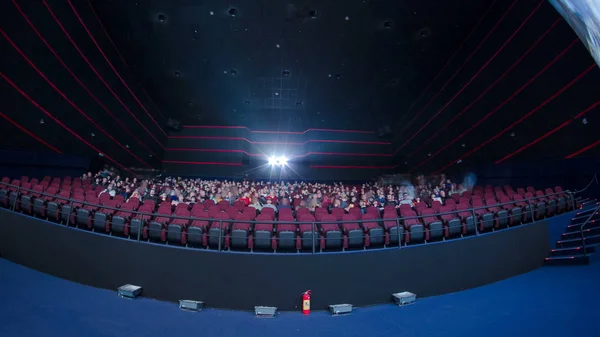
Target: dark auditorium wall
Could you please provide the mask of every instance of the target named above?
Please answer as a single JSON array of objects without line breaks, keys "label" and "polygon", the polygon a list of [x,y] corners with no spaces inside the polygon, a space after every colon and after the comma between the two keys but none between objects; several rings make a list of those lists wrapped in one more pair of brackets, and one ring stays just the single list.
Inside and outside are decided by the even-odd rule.
[{"label": "dark auditorium wall", "polygon": [[83,156],[78,156],[45,152],[21,151],[0,149],[0,177],[20,178],[22,176],[35,177],[40,178],[44,176],[54,176],[58,177],[71,176],[80,176],[90,168],[90,158]]},{"label": "dark auditorium wall", "polygon": [[0,144],[7,149],[75,155],[90,157],[102,154],[108,163],[122,170],[130,167],[159,168],[167,136],[164,125],[166,120],[161,111],[157,109],[126,64],[122,62],[86,1],[71,1],[73,7],[66,1],[7,1],[0,1],[0,11],[4,17],[0,42],[2,57],[0,73],[0,91],[2,95]]},{"label": "dark auditorium wall", "polygon": [[[578,190],[585,188],[592,180],[595,174],[600,175],[600,157],[562,159],[519,162],[511,162],[499,164],[495,164],[481,165],[470,168],[463,168],[454,174],[459,177],[469,172],[477,174],[477,185],[484,185],[489,184],[495,186],[502,186],[507,184],[513,186],[518,187],[531,185],[535,187],[544,189],[548,187],[561,186],[565,189]],[[585,195],[597,197],[600,193],[600,185],[594,182],[590,186]]]},{"label": "dark auditorium wall", "polygon": [[[387,166],[391,156],[389,142],[377,136],[377,133],[369,131],[353,132],[334,130],[294,130],[290,132],[282,132],[266,130],[252,130],[246,127],[185,127],[179,132],[171,132],[165,150],[165,159],[163,163],[163,170],[170,175],[240,178],[246,176],[263,179],[355,180],[369,180],[383,173],[391,171],[391,167]],[[290,160],[284,169],[268,165],[269,156],[284,156]]]},{"label": "dark auditorium wall", "polygon": [[313,292],[312,307],[316,310],[325,309],[329,304],[348,303],[358,306],[390,302],[392,292],[411,291],[422,297],[443,294],[476,287],[530,271],[541,266],[549,248],[549,234],[545,221],[471,238],[397,249],[349,253],[311,254],[256,254],[222,253],[150,244],[144,244],[69,228],[5,210],[0,210],[0,255],[9,260],[63,278],[88,285],[115,290],[120,286],[127,283],[143,286],[145,296],[165,300],[193,299],[202,300],[211,307],[251,310],[256,305],[276,306],[281,310],[297,310],[300,303],[299,295],[310,288]]}]

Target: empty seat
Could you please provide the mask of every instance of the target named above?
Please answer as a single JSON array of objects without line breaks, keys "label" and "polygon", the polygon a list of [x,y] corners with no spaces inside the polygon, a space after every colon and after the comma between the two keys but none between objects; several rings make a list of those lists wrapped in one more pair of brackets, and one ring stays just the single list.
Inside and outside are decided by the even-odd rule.
[{"label": "empty seat", "polygon": [[[499,221],[504,216],[508,218],[508,225],[517,225],[521,223],[522,219],[522,207],[518,206],[511,202],[509,196],[499,196],[499,202],[503,205],[499,207],[505,212],[499,211],[498,214]],[[499,223],[502,224],[502,222]]]},{"label": "empty seat", "polygon": [[362,225],[365,233],[365,246],[369,247],[372,246],[379,246],[385,244],[385,236],[386,234],[384,228],[377,222],[378,218],[377,216],[371,213],[366,213],[361,216],[363,221]]},{"label": "empty seat", "polygon": [[514,194],[513,197],[513,202],[514,200],[516,206],[520,207],[522,211],[521,210],[522,215],[521,220],[526,222],[530,220],[533,216],[533,207],[535,206],[525,200],[521,194]]},{"label": "empty seat", "polygon": [[[99,206],[99,200],[95,195],[89,194],[84,199],[85,203],[76,209],[76,224],[85,228],[90,229],[93,227],[93,219],[95,211],[97,211]],[[73,223],[74,221],[70,221]]]},{"label": "empty seat", "polygon": [[187,208],[187,204],[179,203],[176,208],[174,215],[175,216],[167,226],[167,241],[170,243],[185,245],[187,244],[187,237],[186,233],[190,219],[190,213]]},{"label": "empty seat", "polygon": [[46,218],[47,216],[47,203],[55,198],[58,191],[56,187],[51,187],[47,188],[43,194],[33,200],[33,211],[34,215],[41,216],[39,217]]},{"label": "empty seat", "polygon": [[[277,249],[277,241],[274,235],[274,225],[271,223],[262,223],[259,221],[270,221],[268,217],[262,217],[260,215],[256,217],[256,221],[258,221],[254,226],[254,249]],[[277,229],[286,228],[286,225],[277,223]],[[295,242],[292,238],[290,248],[294,247]],[[291,226],[293,227],[292,231],[295,236],[295,229],[294,225]],[[281,215],[280,216],[280,220],[282,220]],[[294,218],[289,218],[292,220]]]},{"label": "empty seat", "polygon": [[[448,236],[448,231],[445,227],[443,221],[435,215],[443,206],[440,206],[437,210],[433,208],[427,208],[422,210],[421,216],[423,216],[422,220],[426,230],[426,234],[424,239],[428,240],[431,239],[440,239]],[[411,232],[411,230],[416,229],[416,227],[412,227],[409,229],[409,233],[411,236],[411,241],[415,241]],[[419,240],[422,238],[418,238]]]},{"label": "empty seat", "polygon": [[480,198],[474,196],[472,202],[472,206],[477,217],[478,222],[479,226],[479,231],[483,231],[492,230],[495,224],[494,221],[494,213],[488,212],[483,202]]},{"label": "empty seat", "polygon": [[[109,226],[110,230],[113,234],[117,234],[129,236],[130,233],[129,228],[129,222],[133,215],[136,205],[134,202],[128,202],[121,205],[120,209],[111,217]],[[137,239],[137,231],[135,234]]]},{"label": "empty seat", "polygon": [[144,227],[144,238],[147,238],[151,240],[166,242],[166,234],[167,224],[171,221],[171,217],[172,213],[170,204],[166,205],[160,206],[152,220],[148,221],[147,229]]},{"label": "empty seat", "polygon": [[[400,221],[398,216],[396,212],[391,213],[389,212],[383,214],[383,226],[385,230],[384,239],[385,245],[398,245],[405,241],[405,229],[403,225]],[[407,211],[402,211],[402,217],[405,213],[408,214],[413,214],[414,212],[410,209]]]},{"label": "empty seat", "polygon": [[439,210],[440,215],[439,216],[443,223],[446,228],[448,237],[458,236],[462,235],[464,230],[463,225],[460,219],[453,213],[454,209],[450,206],[442,206]]},{"label": "empty seat", "polygon": [[116,213],[116,201],[109,199],[105,199],[101,201],[102,207],[93,214],[93,226],[94,230],[98,231],[102,231],[108,233],[110,232],[110,220],[112,216]]},{"label": "empty seat", "polygon": [[338,249],[342,248],[343,244],[343,236],[336,216],[332,214],[324,214],[321,219],[320,228],[321,233],[320,240],[320,249]]},{"label": "empty seat", "polygon": [[463,224],[463,234],[472,234],[476,232],[476,222],[475,215],[470,209],[470,205],[466,203],[459,203],[456,208],[458,212],[457,213]]},{"label": "empty seat", "polygon": [[545,199],[543,200],[539,200],[535,197],[533,192],[527,192],[524,197],[529,201],[532,206],[534,213],[535,219],[540,219],[546,216],[546,206]]},{"label": "empty seat", "polygon": [[403,223],[405,231],[405,242],[419,242],[428,239],[427,234],[425,227],[421,221],[417,218],[417,214],[414,210],[409,212],[403,213]]},{"label": "empty seat", "polygon": [[14,179],[9,183],[12,184],[8,186],[8,204],[4,205],[14,209],[16,208],[19,195],[18,191],[22,183],[21,180]]},{"label": "empty seat", "polygon": [[209,224],[209,220],[192,220],[188,227],[186,235],[187,239],[186,238],[187,245],[197,247],[201,246],[205,246],[204,247],[208,245],[207,236],[207,229]]},{"label": "empty seat", "polygon": [[[315,250],[318,244],[319,235],[318,234],[318,230],[315,224],[316,218],[309,214],[304,214],[297,217],[298,222],[302,222],[298,226],[299,235],[298,238],[301,242],[301,245],[298,245],[300,249],[312,249],[314,243]],[[280,246],[281,244],[281,233],[279,233],[280,239]]]},{"label": "empty seat", "polygon": [[344,214],[342,218],[342,225],[344,240],[343,244],[344,248],[355,248],[364,246],[364,232],[360,225],[356,222],[357,218],[351,214]]},{"label": "empty seat", "polygon": [[34,185],[32,188],[32,192],[27,194],[22,195],[21,198],[20,207],[22,211],[26,213],[31,214],[33,213],[33,208],[34,200],[40,197],[41,193],[45,192],[44,191],[44,186],[42,185]]},{"label": "empty seat", "polygon": [[208,230],[208,245],[212,247],[228,248],[225,239],[230,225],[229,221],[229,216],[224,212],[217,213],[212,221]]},{"label": "empty seat", "polygon": [[251,233],[251,226],[249,222],[247,217],[242,214],[238,214],[236,217],[235,222],[231,225],[231,229],[229,235],[229,247],[234,248],[244,248],[253,249],[254,242],[253,237]]},{"label": "empty seat", "polygon": [[67,208],[62,207],[66,204],[70,204],[69,199],[71,196],[70,189],[62,189],[55,198],[47,203],[47,215],[51,220],[60,221],[61,219],[61,212],[63,209],[70,212],[70,206]]}]

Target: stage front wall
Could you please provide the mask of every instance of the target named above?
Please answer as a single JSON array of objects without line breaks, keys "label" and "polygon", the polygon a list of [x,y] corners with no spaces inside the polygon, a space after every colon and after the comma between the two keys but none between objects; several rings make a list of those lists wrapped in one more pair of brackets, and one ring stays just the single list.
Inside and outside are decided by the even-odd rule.
[{"label": "stage front wall", "polygon": [[215,252],[141,243],[69,228],[2,209],[0,213],[0,255],[12,261],[69,280],[92,286],[116,290],[119,286],[129,283],[143,286],[145,296],[163,300],[176,301],[180,299],[202,300],[210,307],[250,310],[256,305],[275,306],[282,310],[298,310],[301,293],[309,289],[313,291],[312,307],[316,310],[325,309],[329,304],[346,303],[361,306],[390,302],[392,293],[407,290],[424,297],[448,293],[480,286],[533,270],[541,266],[549,248],[547,223],[543,221],[477,237],[397,249],[347,253],[334,253],[310,255],[298,254],[250,254]]}]

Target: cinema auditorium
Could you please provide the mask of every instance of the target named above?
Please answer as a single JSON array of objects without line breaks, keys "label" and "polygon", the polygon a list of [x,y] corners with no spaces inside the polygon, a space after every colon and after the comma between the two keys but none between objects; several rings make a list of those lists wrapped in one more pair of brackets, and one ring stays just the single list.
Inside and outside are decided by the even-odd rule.
[{"label": "cinema auditorium", "polygon": [[1,0],[0,136],[0,336],[8,336],[348,336],[595,336],[600,306],[600,136],[600,34],[600,9],[590,0],[375,1],[329,1]]}]

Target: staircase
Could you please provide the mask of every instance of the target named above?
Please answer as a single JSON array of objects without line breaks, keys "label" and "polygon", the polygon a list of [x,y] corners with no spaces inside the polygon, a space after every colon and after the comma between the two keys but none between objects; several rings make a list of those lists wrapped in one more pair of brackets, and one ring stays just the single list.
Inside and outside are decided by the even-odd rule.
[{"label": "staircase", "polygon": [[[556,244],[556,248],[551,250],[549,256],[545,260],[545,265],[580,265],[589,264],[597,251],[600,257],[600,203],[593,199],[585,199],[578,203],[580,209],[567,227],[561,238]],[[581,228],[584,223],[583,238]]]}]

